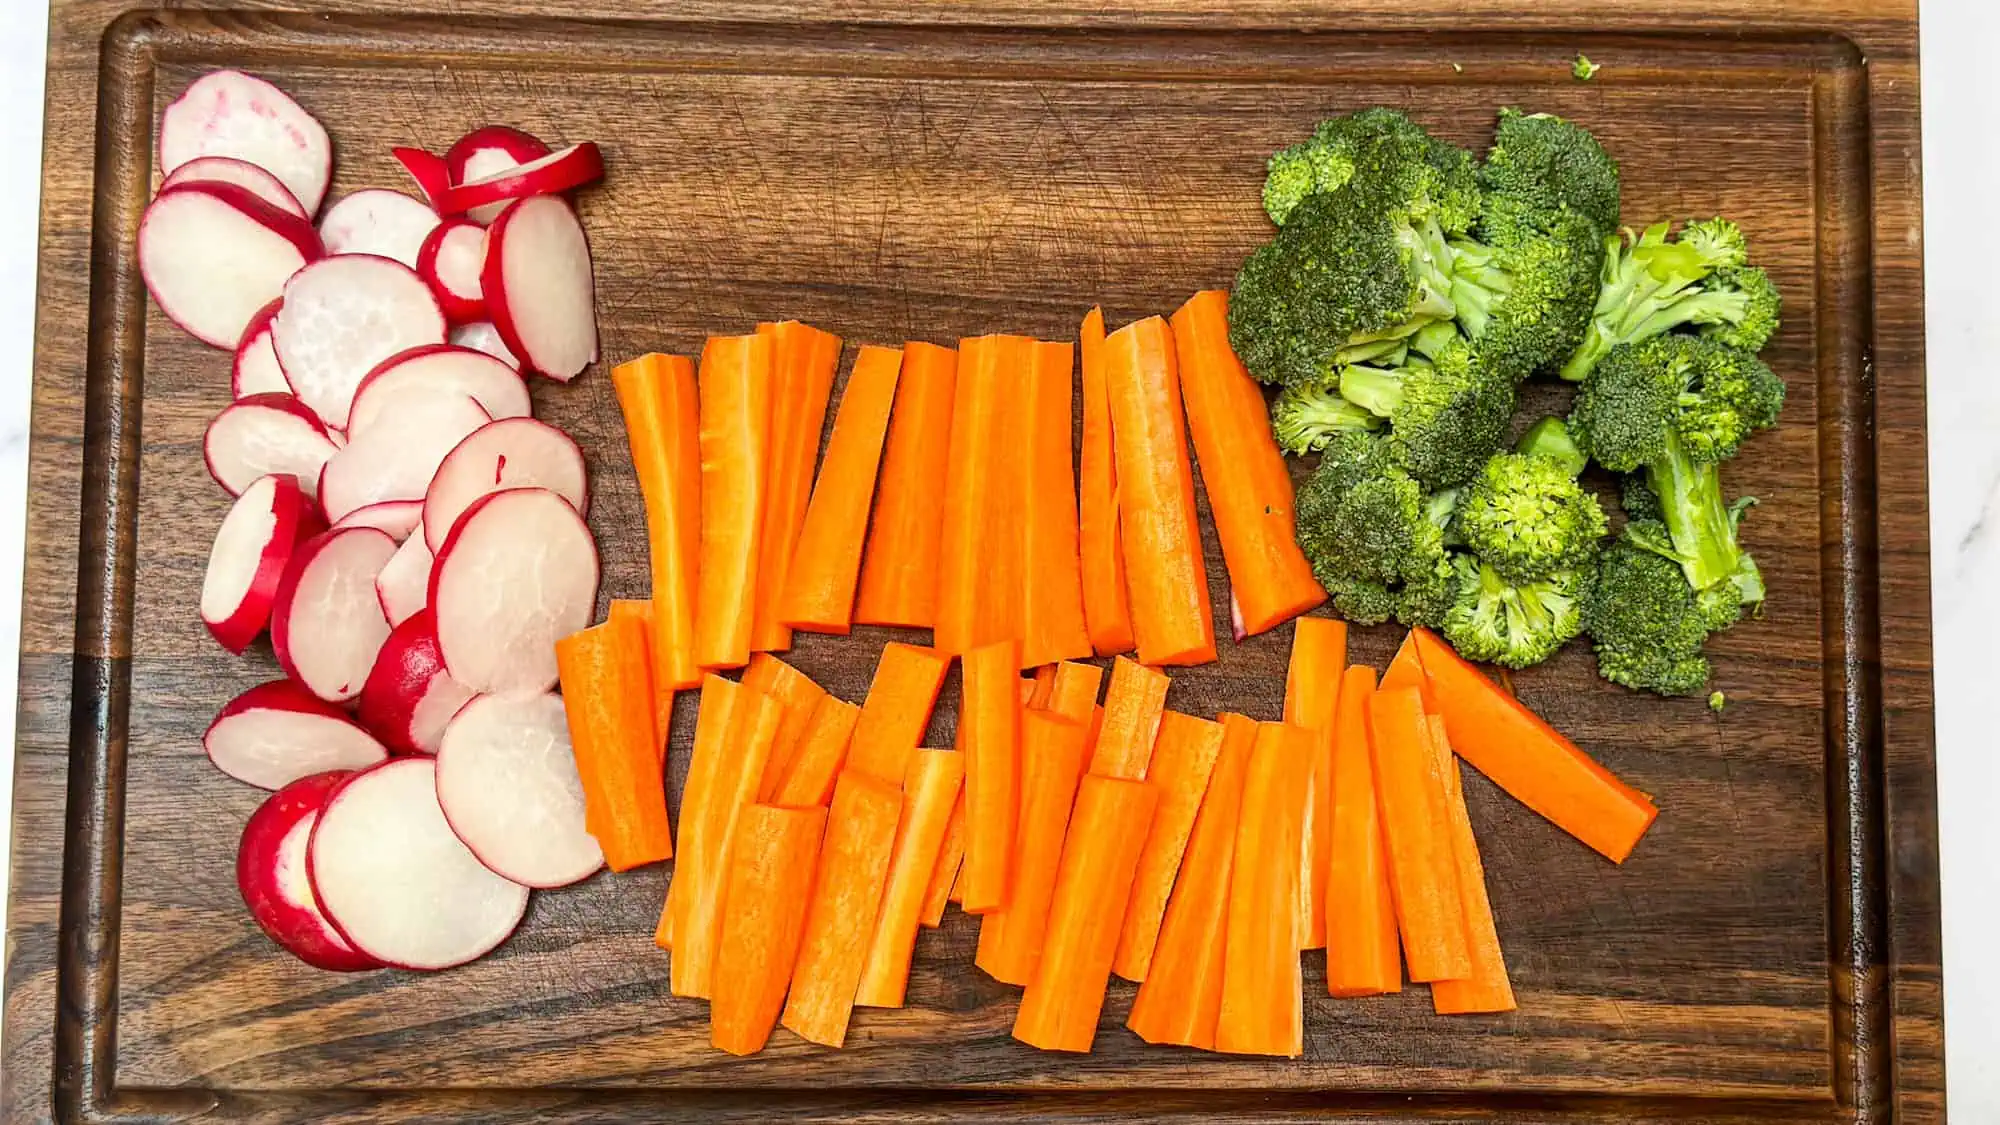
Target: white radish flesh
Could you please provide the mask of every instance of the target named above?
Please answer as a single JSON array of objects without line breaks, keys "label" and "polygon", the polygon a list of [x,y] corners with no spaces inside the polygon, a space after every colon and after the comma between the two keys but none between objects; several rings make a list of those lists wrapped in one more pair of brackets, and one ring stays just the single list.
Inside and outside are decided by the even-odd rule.
[{"label": "white radish flesh", "polygon": [[370,527],[384,531],[399,543],[407,539],[418,528],[422,514],[422,502],[396,500],[365,505],[349,512],[333,525],[337,528]]},{"label": "white radish flesh", "polygon": [[491,418],[474,399],[451,391],[411,397],[401,410],[384,417],[363,434],[355,436],[326,463],[319,482],[319,500],[329,520],[338,520],[360,507],[381,502],[420,499],[442,460],[463,438],[487,423]]},{"label": "white radish flesh", "polygon": [[426,608],[430,573],[435,559],[420,530],[405,540],[376,578],[377,598],[384,616],[393,627],[398,627]]},{"label": "white radish flesh", "polygon": [[188,182],[228,183],[245,188],[266,202],[303,220],[311,218],[305,208],[278,178],[257,165],[232,157],[211,156],[197,158],[177,167],[163,179],[160,191]]},{"label": "white radish flesh", "polygon": [[318,230],[327,255],[367,254],[390,258],[415,269],[421,246],[441,220],[429,205],[401,193],[384,189],[366,189],[349,194],[334,203],[322,218]]},{"label": "white radish flesh", "polygon": [[364,438],[381,420],[393,417],[414,402],[447,393],[471,397],[495,419],[528,416],[532,406],[527,386],[515,370],[494,357],[474,349],[447,345],[435,345],[403,352],[382,363],[364,379],[353,400],[347,430],[350,441]]},{"label": "white radish flesh", "polygon": [[340,709],[316,697],[289,680],[277,680],[250,689],[223,706],[203,737],[204,748],[212,763],[228,776],[260,788],[276,790],[298,779],[329,770],[366,768],[389,756],[381,744]]},{"label": "white radish flesh", "polygon": [[158,149],[162,170],[168,173],[201,156],[232,156],[263,168],[281,181],[309,214],[317,211],[331,174],[332,146],[323,125],[271,83],[233,70],[217,70],[203,75],[163,112]]},{"label": "white radish flesh", "polygon": [[318,237],[304,220],[281,210],[234,184],[194,182],[164,190],[146,209],[140,220],[136,253],[143,280],[160,309],[178,326],[206,344],[233,350],[258,311],[282,294],[288,279],[322,254]]},{"label": "white radish flesh", "polygon": [[520,372],[522,362],[507,347],[497,330],[489,320],[461,325],[452,329],[449,337],[451,344],[482,352],[500,360],[513,371]]},{"label": "white radish flesh", "polygon": [[440,548],[463,512],[484,495],[512,488],[545,488],[566,499],[581,515],[588,513],[588,485],[584,458],[577,444],[557,428],[529,417],[491,421],[465,438],[441,461],[425,495],[424,537],[433,551]]},{"label": "white radish flesh", "polygon": [[217,642],[238,655],[267,627],[283,573],[299,543],[325,529],[317,510],[295,477],[274,475],[258,478],[239,496],[224,519],[211,546],[200,598],[200,615]]},{"label": "white radish flesh", "polygon": [[238,888],[252,917],[272,941],[312,967],[349,973],[382,967],[380,961],[359,952],[344,940],[319,908],[307,870],[307,848],[313,827],[328,797],[350,774],[345,771],[330,771],[298,779],[273,794],[252,814],[239,842],[236,865]]},{"label": "white radish flesh", "polygon": [[442,969],[472,961],[502,944],[518,925],[527,907],[529,889],[492,873],[453,833],[437,800],[435,763],[427,757],[399,758],[357,775],[337,789],[321,813],[308,847],[308,864],[314,891],[322,909],[352,946],[391,965],[414,970]]},{"label": "white radish flesh", "polygon": [[295,476],[308,495],[314,495],[320,470],[338,449],[335,443],[319,419],[291,394],[265,393],[248,396],[227,406],[211,421],[204,435],[204,458],[210,474],[230,495],[238,495],[259,477],[276,474]]},{"label": "white radish flesh", "polygon": [[358,700],[358,717],[362,723],[391,749],[403,753],[436,754],[447,725],[463,705],[475,697],[473,692],[448,674],[437,644],[433,619],[428,612],[419,612],[395,627],[381,651]]},{"label": "white radish flesh", "polygon": [[485,228],[466,220],[454,219],[441,223],[430,232],[419,251],[416,267],[419,274],[430,285],[447,317],[455,325],[481,321],[487,316],[480,282],[485,250]]},{"label": "white radish flesh", "polygon": [[390,628],[377,603],[374,580],[398,547],[388,535],[370,527],[326,532],[300,547],[287,568],[273,612],[271,629],[274,650],[287,675],[315,695],[330,702],[344,702],[358,695]]},{"label": "white radish flesh", "polygon": [[595,545],[581,516],[561,497],[544,489],[514,489],[484,496],[466,511],[445,541],[433,565],[428,603],[435,617],[441,652],[452,675],[477,692],[515,694],[548,690],[557,682],[554,642],[589,625],[601,570]]},{"label": "white radish flesh", "polygon": [[490,226],[482,286],[493,321],[510,350],[522,359],[525,368],[566,382],[598,358],[598,340],[594,301],[594,282],[587,240],[573,210],[561,198],[534,195],[513,204]]},{"label": "white radish flesh", "polygon": [[559,195],[600,179],[604,173],[601,154],[593,142],[584,142],[484,177],[454,184],[440,210],[447,215],[465,213],[476,221],[491,223],[497,216],[500,208],[510,201],[537,195]]},{"label": "white radish flesh", "polygon": [[[510,126],[490,125],[473,131],[455,142],[446,153],[443,162],[449,186],[456,186],[496,176],[548,155],[550,150],[548,145],[532,135]],[[474,209],[470,219],[482,225],[491,222],[505,202]],[[448,196],[448,192],[441,194],[435,201],[442,205]]]},{"label": "white radish flesh", "polygon": [[572,751],[563,702],[551,693],[522,697],[480,696],[465,704],[445,729],[436,759],[438,800],[452,829],[485,866],[509,879],[538,889],[565,886],[589,876],[603,865],[602,851],[585,826],[585,796]]},{"label": "white radish flesh", "polygon": [[237,345],[231,371],[231,391],[233,399],[241,399],[255,394],[272,393],[290,394],[290,386],[285,380],[271,340],[271,322],[283,301],[276,299],[254,314]]},{"label": "white radish flesh", "polygon": [[349,406],[362,379],[381,362],[407,349],[445,341],[446,322],[428,286],[410,268],[390,259],[371,255],[351,254],[325,258],[297,272],[284,284],[284,304],[274,320],[273,338],[277,357],[295,394],[332,428],[347,429]]}]

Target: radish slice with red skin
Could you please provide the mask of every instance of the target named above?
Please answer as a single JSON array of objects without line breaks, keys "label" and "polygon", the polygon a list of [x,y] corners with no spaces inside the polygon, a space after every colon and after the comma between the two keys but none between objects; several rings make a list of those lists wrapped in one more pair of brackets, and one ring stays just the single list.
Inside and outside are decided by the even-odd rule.
[{"label": "radish slice with red skin", "polygon": [[299,778],[329,770],[362,769],[384,760],[389,754],[379,742],[339,708],[318,698],[290,680],[274,680],[249,689],[224,706],[204,734],[203,746],[212,763],[228,776],[256,787],[276,790]]},{"label": "radish slice with red skin", "polygon": [[360,253],[328,257],[296,272],[284,286],[284,303],[273,323],[273,340],[277,357],[295,394],[332,428],[347,429],[349,408],[362,379],[381,362],[409,348],[445,341],[445,318],[428,286],[409,267],[387,258]]},{"label": "radish slice with red skin", "polygon": [[[453,187],[498,176],[549,155],[551,149],[545,142],[521,130],[506,125],[490,125],[475,130],[455,142],[447,152],[444,161],[449,185]],[[504,205],[502,201],[471,209],[470,220],[482,225],[490,223]],[[448,191],[439,198],[441,213],[443,201],[450,195]]]},{"label": "radish slice with red skin", "polygon": [[175,169],[163,179],[160,191],[188,182],[227,183],[245,188],[266,202],[303,220],[311,218],[305,208],[279,179],[261,167],[235,157],[209,156],[191,160]]},{"label": "radish slice with red skin", "polygon": [[161,169],[169,174],[190,161],[203,156],[232,156],[265,169],[282,182],[309,215],[317,211],[331,176],[332,145],[323,126],[287,95],[267,81],[233,70],[216,70],[201,76],[164,110],[157,149]]},{"label": "radish slice with red skin", "polygon": [[268,625],[282,575],[299,543],[326,529],[316,508],[295,477],[271,475],[256,479],[238,498],[222,522],[211,547],[200,598],[201,617],[216,640],[233,654],[240,654]]},{"label": "radish slice with red skin", "polygon": [[393,627],[399,627],[426,608],[430,573],[435,560],[421,529],[405,540],[376,578],[377,599],[385,617]]},{"label": "radish slice with red skin", "polygon": [[204,435],[204,458],[211,477],[234,497],[264,475],[293,475],[309,495],[314,495],[322,466],[337,452],[337,445],[316,415],[288,393],[261,393],[241,399],[220,411],[211,421]]},{"label": "radish slice with red skin", "polygon": [[602,851],[585,826],[585,795],[573,755],[564,706],[559,696],[547,693],[523,697],[479,696],[466,703],[445,729],[436,757],[438,800],[453,831],[488,868],[513,881],[538,889],[566,886],[586,878],[604,865]]},{"label": "radish slice with red skin", "polygon": [[352,528],[322,533],[296,551],[284,575],[272,615],[273,648],[286,675],[319,698],[342,703],[358,695],[390,628],[376,600],[374,580],[398,547],[386,533],[372,528]]},{"label": "radish slice with red skin", "polygon": [[352,773],[337,769],[300,778],[271,795],[250,818],[239,841],[236,864],[237,886],[253,919],[274,943],[311,966],[331,971],[350,972],[381,968],[382,963],[351,947],[320,910],[307,873],[306,854],[311,832],[328,797]]},{"label": "radish slice with red skin", "polygon": [[364,189],[342,197],[327,210],[318,227],[322,243],[328,255],[367,254],[390,258],[415,269],[423,242],[441,221],[431,206],[401,193],[384,189]]},{"label": "radish slice with red skin", "polygon": [[510,205],[490,227],[481,285],[494,323],[510,350],[522,360],[525,368],[566,383],[598,358],[598,340],[594,299],[594,280],[587,238],[573,210],[561,198],[534,195]]},{"label": "radish slice with red skin", "polygon": [[319,237],[303,219],[276,208],[242,187],[229,183],[190,182],[162,191],[142,214],[137,239],[137,259],[144,284],[164,314],[192,337],[217,348],[235,349],[255,315],[284,291],[288,279],[322,255]]},{"label": "radish slice with red skin", "polygon": [[435,762],[427,757],[398,758],[353,776],[336,789],[321,813],[307,848],[312,885],[323,912],[352,946],[391,965],[412,970],[437,970],[472,961],[502,944],[518,926],[528,903],[529,889],[493,873],[454,835],[437,799]]},{"label": "radish slice with red skin", "polygon": [[496,358],[478,350],[450,345],[432,345],[396,354],[367,375],[353,398],[347,430],[350,441],[364,437],[382,419],[394,416],[416,398],[431,398],[444,391],[474,398],[494,419],[530,415],[532,405],[527,386],[516,370]]},{"label": "radish slice with red skin", "polygon": [[475,694],[448,674],[437,644],[433,619],[427,611],[421,611],[395,627],[382,649],[358,700],[358,716],[363,725],[394,752],[436,754],[447,724]]},{"label": "radish slice with red skin", "polygon": [[232,365],[231,390],[233,399],[242,399],[254,394],[281,393],[289,395],[290,388],[278,363],[271,339],[271,322],[282,303],[281,297],[270,302],[253,316],[237,345]]},{"label": "radish slice with red skin", "polygon": [[494,694],[521,694],[549,690],[557,681],[554,641],[587,626],[595,606],[600,567],[596,546],[581,516],[561,497],[545,489],[513,489],[486,495],[473,504],[452,529],[433,563],[428,602],[435,617],[440,649],[453,676],[474,690]]},{"label": "radish slice with red skin", "polygon": [[319,500],[329,520],[337,521],[361,506],[387,501],[421,499],[444,457],[465,437],[492,419],[475,399],[448,390],[406,397],[399,409],[374,423],[363,435],[355,436],[326,463],[319,484]]},{"label": "radish slice with red skin", "polygon": [[450,331],[450,344],[479,351],[498,359],[515,372],[521,371],[521,362],[507,347],[497,330],[489,320],[458,326]]},{"label": "radish slice with red skin", "polygon": [[365,505],[349,512],[331,526],[336,528],[369,527],[384,531],[399,543],[407,540],[420,525],[423,504],[419,501],[395,500]]},{"label": "radish slice with red skin", "polygon": [[455,325],[485,320],[486,314],[481,279],[485,248],[485,229],[478,224],[464,219],[452,219],[440,223],[429,233],[418,253],[417,271],[431,287],[450,322]]},{"label": "radish slice with red skin", "polygon": [[434,210],[450,186],[450,180],[444,158],[421,148],[398,146],[391,149],[392,155],[402,166],[422,193],[426,201]]},{"label": "radish slice with red skin", "polygon": [[509,488],[543,488],[557,493],[581,514],[588,514],[588,486],[584,456],[574,441],[557,428],[529,417],[491,421],[465,438],[441,462],[426,491],[424,507],[424,535],[433,551],[441,547],[462,514],[482,496]]},{"label": "radish slice with red skin", "polygon": [[[492,222],[501,207],[511,201],[538,195],[558,196],[602,178],[604,170],[600,151],[594,142],[583,142],[479,179],[454,184],[440,210],[447,215],[465,214],[477,221]],[[482,213],[492,216],[482,220]]]}]

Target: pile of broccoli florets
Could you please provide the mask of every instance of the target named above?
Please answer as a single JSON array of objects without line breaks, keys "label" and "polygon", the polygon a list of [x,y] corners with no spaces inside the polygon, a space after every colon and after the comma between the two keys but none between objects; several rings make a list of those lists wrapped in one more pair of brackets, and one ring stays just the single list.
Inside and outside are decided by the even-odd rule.
[{"label": "pile of broccoli florets", "polygon": [[[1321,458],[1297,499],[1298,536],[1339,613],[1360,623],[1397,620],[1437,628],[1467,657],[1520,669],[1543,661],[1580,633],[1589,633],[1606,679],[1670,695],[1696,693],[1708,680],[1703,641],[1763,601],[1763,578],[1736,534],[1748,501],[1725,499],[1718,469],[1752,433],[1776,424],[1785,386],[1756,356],[1778,326],[1779,296],[1733,223],[1720,219],[1620,233],[1619,168],[1587,130],[1558,117],[1504,109],[1484,160],[1435,138],[1399,112],[1376,108],[1322,122],[1311,138],[1271,157],[1262,201],[1278,231],[1240,270],[1230,301],[1231,342],[1255,378],[1277,388],[1271,424],[1285,452]],[[1581,383],[1569,419],[1543,418],[1508,448],[1518,384],[1539,373]],[[1583,476],[1591,462],[1622,476],[1625,524],[1607,546],[1610,520]]]}]

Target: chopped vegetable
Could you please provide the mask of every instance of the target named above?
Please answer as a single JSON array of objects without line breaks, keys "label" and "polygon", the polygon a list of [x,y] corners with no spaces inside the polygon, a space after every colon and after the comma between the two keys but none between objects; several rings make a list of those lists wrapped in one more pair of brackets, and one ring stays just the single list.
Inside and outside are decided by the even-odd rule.
[{"label": "chopped vegetable", "polygon": [[1020,521],[1025,512],[1025,479],[1019,468],[1026,433],[1019,384],[1032,365],[1035,340],[1014,336],[986,336],[961,340],[953,411],[949,462],[946,471],[933,644],[946,655],[959,655],[982,644],[1020,635],[1023,555]]},{"label": "chopped vegetable", "polygon": [[772,799],[781,782],[791,771],[793,760],[821,701],[829,697],[827,693],[803,673],[780,659],[764,652],[753,653],[740,682],[743,686],[772,697],[783,706],[783,717],[760,783],[758,799],[768,803],[785,804]]},{"label": "chopped vegetable", "polygon": [[[670,968],[670,989],[673,995],[706,998],[711,995],[726,881],[733,861],[738,825],[745,811],[753,805],[783,714],[783,706],[770,696],[741,687],[729,707],[729,724],[718,744],[695,748],[698,755],[704,748],[719,753],[723,760],[705,769],[707,783],[697,804],[684,794],[682,809],[683,837],[692,823],[695,833],[676,859],[674,886],[689,882],[679,899],[680,912],[672,923],[673,956]],[[690,761],[690,789],[694,773],[703,763]]]},{"label": "chopped vegetable", "polygon": [[1164,915],[1224,738],[1224,729],[1217,723],[1170,711],[1161,716],[1152,762],[1145,782],[1155,793],[1155,812],[1142,851],[1112,964],[1113,973],[1129,981],[1144,981],[1152,963]]},{"label": "chopped vegetable", "polygon": [[1082,427],[1079,473],[1080,547],[1085,613],[1092,646],[1097,655],[1107,656],[1130,651],[1135,646],[1128,602],[1126,566],[1120,526],[1117,473],[1108,382],[1105,369],[1105,327],[1101,309],[1095,307],[1085,316],[1080,330]]},{"label": "chopped vegetable", "polygon": [[654,701],[654,722],[650,737],[657,750],[660,761],[664,764],[674,691],[660,689],[655,674],[652,644],[655,625],[651,600],[611,599],[607,612],[607,620],[629,618],[640,627],[645,642],[647,671],[647,693]]},{"label": "chopped vegetable", "polygon": [[1718,218],[1686,224],[1676,238],[1669,242],[1670,223],[1658,223],[1621,244],[1617,234],[1609,234],[1596,303],[1587,335],[1560,369],[1563,379],[1582,381],[1617,345],[1642,343],[1684,327],[1751,352],[1760,351],[1779,325],[1780,302],[1777,290],[1763,270],[1748,265],[1748,247],[1737,225]]},{"label": "chopped vegetable", "polygon": [[799,951],[827,817],[826,809],[793,809],[757,804],[743,810],[725,883],[723,912],[714,969],[710,1015],[711,1045],[738,1056],[761,1051],[780,1016]]},{"label": "chopped vegetable", "polygon": [[586,823],[613,871],[622,871],[673,857],[674,849],[653,726],[654,706],[642,624],[627,615],[565,637],[555,645],[573,751],[585,795]]},{"label": "chopped vegetable", "polygon": [[1032,979],[1042,956],[1050,908],[1072,808],[1084,762],[1084,727],[1051,712],[1029,712],[1023,716],[1021,747],[1021,794],[1014,855],[1011,893],[1005,907],[985,913],[981,919],[975,964],[999,982],[1026,987]]},{"label": "chopped vegetable", "polygon": [[1499,942],[1479,851],[1464,800],[1459,765],[1450,748],[1442,718],[1435,714],[1426,717],[1446,787],[1447,824],[1458,881],[1472,971],[1466,979],[1432,982],[1433,1007],[1441,1014],[1491,1013],[1515,1010],[1516,1005]]},{"label": "chopped vegetable", "polygon": [[789,628],[844,635],[849,632],[868,516],[875,495],[877,473],[903,355],[898,349],[862,346],[843,391],[824,461],[797,539],[797,553],[785,575],[785,590],[777,602],[777,617]]},{"label": "chopped vegetable", "polygon": [[905,344],[902,367],[879,474],[880,479],[854,607],[854,621],[864,624],[930,628],[935,620],[938,571],[958,360],[956,351],[919,341]]},{"label": "chopped vegetable", "polygon": [[1332,839],[1333,767],[1337,712],[1347,661],[1347,624],[1325,617],[1306,617],[1296,621],[1286,684],[1283,721],[1313,731],[1312,767],[1307,790],[1308,813],[1303,826],[1301,855],[1300,904],[1303,949],[1326,948],[1328,940],[1328,865]]},{"label": "chopped vegetable", "polygon": [[1046,704],[1046,709],[1088,728],[1103,676],[1102,668],[1068,660],[1054,666],[1050,696]]},{"label": "chopped vegetable", "polygon": [[634,468],[645,504],[649,546],[654,621],[650,640],[656,689],[667,692],[696,687],[701,679],[695,656],[697,571],[701,537],[700,505],[702,485],[697,384],[693,364],[685,358],[654,353],[614,367],[611,378],[624,417]]},{"label": "chopped vegetable", "polygon": [[760,534],[756,609],[750,646],[757,651],[783,650],[791,644],[790,630],[782,623],[782,601],[788,590],[790,569],[797,557],[816,558],[816,552],[795,550],[807,511],[823,424],[842,342],[841,338],[797,321],[759,324],[758,332],[772,341],[772,374],[768,491]]},{"label": "chopped vegetable", "polygon": [[1081,570],[1072,411],[1074,392],[1074,349],[1069,343],[1036,342],[1024,402],[1025,509],[1020,524],[1024,557],[1020,658],[1025,667],[1090,656],[1093,650],[1086,624]]},{"label": "chopped vegetable", "polygon": [[1094,737],[1089,772],[1100,776],[1144,780],[1150,763],[1170,681],[1165,673],[1124,657],[1115,658],[1105,699],[1103,719]]},{"label": "chopped vegetable", "polygon": [[1305,728],[1279,723],[1260,723],[1248,770],[1238,823],[1224,942],[1221,998],[1214,1048],[1224,1052],[1297,1057],[1303,1053],[1303,991],[1299,952],[1298,878],[1305,804],[1300,798],[1310,777],[1313,738]]},{"label": "chopped vegetable", "polygon": [[896,642],[884,645],[871,685],[856,722],[849,752],[849,766],[887,783],[901,785],[909,760],[924,737],[950,658],[933,649]]},{"label": "chopped vegetable", "polygon": [[1580,52],[1575,58],[1571,69],[1572,77],[1579,81],[1587,81],[1593,78],[1601,68],[1601,64],[1594,63]]},{"label": "chopped vegetable", "polygon": [[1019,813],[1020,758],[1019,641],[1008,640],[978,647],[965,654],[962,664],[962,700],[959,729],[965,764],[965,850],[962,906],[967,913],[981,914],[1007,906]]},{"label": "chopped vegetable", "polygon": [[933,928],[941,926],[945,908],[949,903],[963,900],[958,892],[966,846],[965,831],[965,799],[962,791],[954,804],[946,825],[945,836],[925,892],[920,920],[922,925]]},{"label": "chopped vegetable", "polygon": [[965,774],[965,757],[961,752],[925,748],[910,755],[903,791],[903,805],[884,889],[855,1001],[858,1006],[902,1007],[926,888],[936,863],[950,811],[957,800]]},{"label": "chopped vegetable", "polygon": [[704,669],[741,667],[748,662],[755,611],[763,510],[767,493],[773,358],[770,339],[763,335],[710,338],[704,349],[698,376],[701,513],[694,649],[695,663]]},{"label": "chopped vegetable", "polygon": [[[822,695],[814,705],[803,732],[799,735],[784,770],[777,774],[770,793],[762,799],[769,803],[790,807],[808,807],[827,804],[834,792],[837,780],[845,763],[860,711],[859,707],[830,695]],[[766,777],[771,780],[773,773],[767,765]]]},{"label": "chopped vegetable", "polygon": [[838,1048],[843,1043],[888,874],[902,802],[899,790],[858,772],[847,771],[834,786],[816,882],[812,886],[802,939],[782,1017],[782,1024],[809,1041]]},{"label": "chopped vegetable", "polygon": [[1327,981],[1329,994],[1340,998],[1399,992],[1402,980],[1400,942],[1378,803],[1369,726],[1370,701],[1376,689],[1373,669],[1357,664],[1345,670],[1338,699],[1331,784],[1333,806],[1328,860],[1326,902],[1340,904],[1329,920],[1327,936]]},{"label": "chopped vegetable", "polygon": [[1471,974],[1471,963],[1456,864],[1447,819],[1445,784],[1431,738],[1420,692],[1412,688],[1381,689],[1370,700],[1370,732],[1376,781],[1399,927],[1410,978],[1417,981],[1460,980]]}]

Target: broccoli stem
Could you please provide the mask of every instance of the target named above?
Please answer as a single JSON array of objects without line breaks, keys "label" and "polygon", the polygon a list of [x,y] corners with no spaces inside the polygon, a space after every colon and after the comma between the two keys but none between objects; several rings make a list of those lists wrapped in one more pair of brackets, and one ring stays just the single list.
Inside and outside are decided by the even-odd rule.
[{"label": "broccoli stem", "polygon": [[1492,307],[1513,288],[1513,276],[1507,272],[1490,266],[1495,256],[1490,247],[1466,240],[1456,240],[1451,244],[1453,255],[1450,295],[1458,320],[1475,339],[1483,335],[1490,320]]},{"label": "broccoli stem", "polygon": [[1723,501],[1718,465],[1694,462],[1687,456],[1677,435],[1669,434],[1664,455],[1646,465],[1648,481],[1663,509],[1663,517],[1676,554],[1691,587],[1700,592],[1725,582],[1734,586],[1744,604],[1761,602],[1765,595],[1763,580],[1754,560],[1739,544],[1732,507]]},{"label": "broccoli stem", "polygon": [[1408,254],[1417,283],[1418,295],[1411,311],[1411,320],[1454,318],[1456,311],[1451,298],[1453,252],[1442,229],[1434,219],[1427,219],[1421,225],[1398,228],[1397,240]]},{"label": "broccoli stem", "polygon": [[1342,397],[1380,417],[1389,418],[1402,402],[1404,390],[1402,378],[1399,372],[1363,366],[1349,366],[1341,372],[1339,387]]},{"label": "broccoli stem", "polygon": [[1525,455],[1551,457],[1562,463],[1573,476],[1580,474],[1588,463],[1588,459],[1578,446],[1563,420],[1555,417],[1546,417],[1539,420],[1524,433],[1516,445],[1516,452]]},{"label": "broccoli stem", "polygon": [[[1648,264],[1622,260],[1614,273],[1607,276],[1584,340],[1559,372],[1564,380],[1581,382],[1607,353],[1620,344],[1644,342],[1688,324],[1727,323],[1742,319],[1748,306],[1748,296],[1737,291],[1710,291],[1694,287],[1710,272],[1697,261],[1686,268],[1689,272],[1659,278]],[[1657,255],[1679,247],[1654,248]],[[1615,246],[1607,248],[1614,259],[1619,256]]]}]

